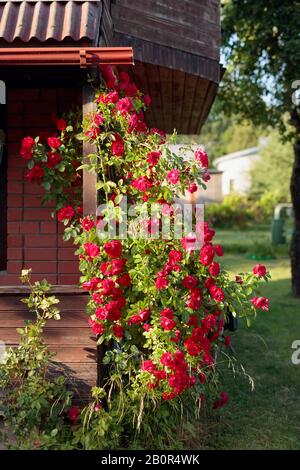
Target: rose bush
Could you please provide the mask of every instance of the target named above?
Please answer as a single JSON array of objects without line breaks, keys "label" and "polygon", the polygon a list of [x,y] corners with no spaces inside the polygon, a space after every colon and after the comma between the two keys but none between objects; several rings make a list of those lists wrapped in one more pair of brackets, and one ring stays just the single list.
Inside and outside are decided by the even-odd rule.
[{"label": "rose bush", "polygon": [[[173,204],[177,195],[186,191],[193,193],[208,180],[208,157],[202,148],[197,149],[188,161],[182,155],[171,152],[165,134],[157,129],[148,129],[143,115],[152,100],[140,92],[126,73],[122,72],[117,77],[110,66],[103,69],[104,82],[95,93],[96,111],[83,121],[81,130],[74,122],[74,113],[65,126],[58,122],[59,135],[49,137],[45,143],[27,136],[21,145],[21,155],[28,163],[27,179],[36,181],[44,187],[47,200],[55,197],[58,220],[65,224],[65,239],[73,238],[78,250],[82,288],[89,293],[88,311],[90,325],[100,344],[105,345],[104,363],[108,372],[103,385],[108,408],[117,400],[122,404],[126,403],[139,429],[144,411],[167,402],[181,400],[183,395],[192,397],[197,404],[202,403],[207,390],[214,409],[227,404],[228,396],[215,388],[219,351],[230,346],[230,338],[223,333],[228,310],[233,316],[244,317],[249,322],[259,309],[268,310],[268,300],[258,296],[259,281],[268,280],[269,274],[263,266],[256,266],[252,273],[240,274],[233,281],[219,263],[224,249],[212,241],[216,232],[206,223],[198,223],[193,233],[182,233],[181,239],[171,236],[165,240],[160,235],[164,218],[167,214],[174,222],[178,208]],[[98,203],[103,206],[96,219],[93,214],[82,216],[80,180],[82,169],[97,172]],[[136,206],[139,217],[127,221],[121,206],[125,199]],[[89,156],[89,163],[82,163],[81,140],[94,144],[95,152]],[[125,220],[129,235],[125,238],[119,237],[117,231],[105,236],[104,227],[121,227]],[[204,245],[198,250],[195,245],[201,231]],[[155,216],[145,216],[150,206],[156,208]]]}]

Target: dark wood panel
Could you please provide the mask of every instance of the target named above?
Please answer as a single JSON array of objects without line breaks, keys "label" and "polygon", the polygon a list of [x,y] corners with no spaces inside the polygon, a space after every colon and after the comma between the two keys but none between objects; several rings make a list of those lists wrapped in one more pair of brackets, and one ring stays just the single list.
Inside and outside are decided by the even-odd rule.
[{"label": "dark wood panel", "polygon": [[[97,351],[96,347],[89,346],[83,347],[75,346],[53,345],[49,345],[49,350],[55,353],[55,357],[53,358],[53,362],[64,363],[72,364],[75,363],[87,364],[87,367],[96,367],[97,357]],[[17,347],[17,344],[8,344],[7,347]]]},{"label": "dark wood panel", "polygon": [[[44,330],[44,337],[47,344],[52,345],[76,346],[80,346],[82,345],[87,346],[94,347],[96,342],[96,338],[93,334],[89,326],[86,328],[75,328],[71,326],[70,327],[60,328],[55,327],[51,328],[46,327]],[[8,345],[13,344],[17,344],[19,340],[19,335],[17,331],[15,326],[11,327],[4,327],[1,323],[0,319],[0,341],[4,341]]]},{"label": "dark wood panel", "polygon": [[[57,305],[59,309],[66,311],[84,311],[86,304],[88,300],[88,296],[84,295],[57,295],[57,298],[61,301]],[[27,296],[19,295],[0,295],[0,312],[3,310],[27,310],[26,306],[19,300]]]}]

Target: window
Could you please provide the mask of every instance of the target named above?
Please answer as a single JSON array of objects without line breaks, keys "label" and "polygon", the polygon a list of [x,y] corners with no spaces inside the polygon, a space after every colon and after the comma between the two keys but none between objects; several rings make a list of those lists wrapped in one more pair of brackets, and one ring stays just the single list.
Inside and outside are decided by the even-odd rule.
[{"label": "window", "polygon": [[6,270],[7,254],[7,154],[5,142],[6,142],[7,117],[6,112],[6,89],[4,81],[0,81],[0,270]]}]

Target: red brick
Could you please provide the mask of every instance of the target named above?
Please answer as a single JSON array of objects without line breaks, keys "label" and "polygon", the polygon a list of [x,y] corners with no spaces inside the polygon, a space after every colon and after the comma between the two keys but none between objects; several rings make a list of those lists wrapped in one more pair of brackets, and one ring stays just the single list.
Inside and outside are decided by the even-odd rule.
[{"label": "red brick", "polygon": [[8,208],[13,207],[22,207],[23,205],[23,199],[22,195],[12,194],[8,194],[7,203]]},{"label": "red brick", "polygon": [[58,283],[61,285],[78,285],[79,283],[79,274],[78,276],[70,275],[59,275],[58,278]]},{"label": "red brick", "polygon": [[43,272],[38,274],[32,273],[31,280],[32,282],[39,281],[44,278],[46,278],[48,282],[52,284],[53,285],[57,285],[57,275],[55,274],[43,273]]},{"label": "red brick", "polygon": [[7,233],[10,234],[15,234],[20,233],[20,222],[8,222],[7,225]]},{"label": "red brick", "polygon": [[52,100],[51,101],[47,101],[43,100],[44,101],[36,101],[31,103],[30,106],[26,102],[23,111],[23,115],[30,115],[34,114],[47,115],[47,116],[51,115],[51,110],[50,112],[48,111],[52,109],[53,108],[56,112],[57,102]]},{"label": "red brick", "polygon": [[34,88],[13,88],[7,90],[7,102],[14,101],[27,101],[38,100],[40,97],[40,89]]},{"label": "red brick", "polygon": [[8,260],[16,260],[21,261],[23,256],[23,249],[21,248],[8,248],[7,252],[7,256]]},{"label": "red brick", "polygon": [[21,140],[25,137],[26,137],[24,130],[14,129],[9,129],[8,134],[8,142],[11,143],[15,143],[20,145]]},{"label": "red brick", "polygon": [[18,248],[23,246],[23,236],[21,235],[12,235],[8,234],[7,240],[7,244],[8,248]]},{"label": "red brick", "polygon": [[58,246],[64,248],[73,248],[75,251],[76,247],[73,243],[72,240],[64,241],[62,235],[59,235],[58,238]]},{"label": "red brick", "polygon": [[45,273],[49,273],[51,274],[56,273],[57,265],[58,264],[54,261],[30,261],[30,266],[28,267],[32,268],[33,272],[36,273],[41,273],[45,275],[47,274]]},{"label": "red brick", "polygon": [[7,265],[7,272],[10,274],[19,274],[20,276],[22,268],[24,267],[21,260],[17,261],[12,261],[8,260]]},{"label": "red brick", "polygon": [[24,207],[27,208],[31,208],[29,207],[36,208],[42,208],[40,207],[47,208],[48,206],[50,213],[52,208],[56,205],[55,204],[54,200],[53,202],[42,203],[42,196],[40,195],[27,195],[27,193],[24,197]]},{"label": "red brick", "polygon": [[18,113],[20,114],[9,114],[8,117],[8,127],[11,128],[17,128],[22,127],[23,123],[23,118],[22,113]]},{"label": "red brick", "polygon": [[22,221],[24,222],[20,222],[20,233],[27,234],[35,233],[39,233],[39,223],[30,221],[32,222]]},{"label": "red brick", "polygon": [[47,221],[52,220],[51,213],[52,212],[50,208],[26,208],[25,206],[24,213],[24,220],[26,220]]},{"label": "red brick", "polygon": [[[55,104],[51,110],[51,108],[47,111],[49,111],[49,114],[45,115],[35,114],[30,114],[24,115],[23,120],[23,127],[24,129],[28,128],[29,132],[33,128],[39,128],[47,126],[48,128],[49,135],[51,135],[51,130],[52,132],[54,131],[50,128],[49,130],[49,127],[53,127],[53,122],[51,119],[51,113],[55,111],[56,110],[56,106]],[[36,134],[35,132],[34,135]]]},{"label": "red brick", "polygon": [[59,264],[59,266],[58,271],[62,274],[71,274],[75,275],[79,272],[78,263],[76,260],[74,261],[61,261]]},{"label": "red brick", "polygon": [[49,222],[43,222],[43,220],[40,224],[40,232],[43,234],[56,234],[57,230],[57,224],[55,221]]},{"label": "red brick", "polygon": [[37,183],[29,182],[25,182],[24,187],[24,194],[37,194],[44,195],[45,191],[43,187],[42,187]]},{"label": "red brick", "polygon": [[8,193],[15,194],[22,194],[23,190],[23,183],[21,182],[8,181],[7,188],[8,186]]},{"label": "red brick", "polygon": [[57,88],[42,88],[41,93],[41,100],[49,101],[51,100],[56,101],[57,99]]},{"label": "red brick", "polygon": [[52,248],[56,247],[56,235],[46,235],[40,234],[38,235],[25,235],[24,238],[24,244],[27,251],[27,247],[46,248]]},{"label": "red brick", "polygon": [[17,101],[15,102],[10,102],[8,107],[8,115],[19,113],[17,114],[21,114],[23,109],[23,103],[21,101]]},{"label": "red brick", "polygon": [[3,286],[16,286],[21,285],[21,280],[20,282],[19,276],[11,274],[7,274],[3,275],[0,275],[0,285]]},{"label": "red brick", "polygon": [[77,260],[77,256],[74,253],[76,249],[75,245],[71,248],[59,248],[58,251],[58,259],[61,260]]},{"label": "red brick", "polygon": [[21,208],[9,208],[7,212],[7,220],[10,221],[21,221],[23,218],[23,209]]},{"label": "red brick", "polygon": [[27,262],[32,260],[45,261],[56,261],[57,257],[57,252],[56,248],[46,248],[48,249],[42,248],[38,248],[26,247],[25,250],[25,259]]},{"label": "red brick", "polygon": [[8,180],[13,181],[11,180],[18,181],[23,181],[24,175],[23,176],[24,171],[22,167],[18,166],[19,167],[9,167],[7,171],[7,176]]}]

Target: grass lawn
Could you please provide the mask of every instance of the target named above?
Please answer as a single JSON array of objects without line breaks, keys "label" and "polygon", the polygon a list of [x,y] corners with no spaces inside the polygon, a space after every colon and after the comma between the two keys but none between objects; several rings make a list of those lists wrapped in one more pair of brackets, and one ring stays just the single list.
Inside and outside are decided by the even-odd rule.
[{"label": "grass lawn", "polygon": [[[300,365],[293,365],[291,361],[291,345],[293,341],[300,338],[300,301],[293,298],[290,293],[290,269],[288,257],[280,255],[274,260],[264,262],[271,272],[272,281],[262,288],[262,294],[271,300],[270,312],[260,312],[258,318],[250,328],[240,322],[237,332],[232,333],[232,343],[238,359],[255,382],[255,387],[252,392],[248,380],[242,374],[233,379],[231,370],[223,370],[221,380],[224,390],[228,392],[230,399],[229,404],[220,411],[220,419],[208,423],[208,429],[202,444],[207,449],[300,449]],[[248,260],[245,254],[225,254],[223,262],[232,274],[251,269],[255,261]],[[245,242],[253,238],[249,231],[243,233]],[[230,233],[226,242],[230,243]],[[222,234],[217,237],[221,242]],[[235,236],[231,231],[231,238]]]}]

